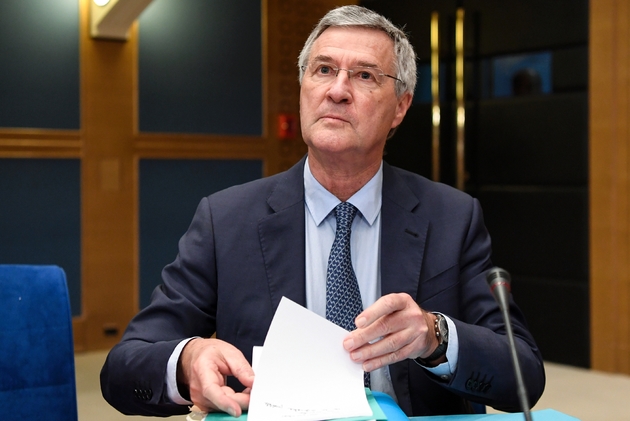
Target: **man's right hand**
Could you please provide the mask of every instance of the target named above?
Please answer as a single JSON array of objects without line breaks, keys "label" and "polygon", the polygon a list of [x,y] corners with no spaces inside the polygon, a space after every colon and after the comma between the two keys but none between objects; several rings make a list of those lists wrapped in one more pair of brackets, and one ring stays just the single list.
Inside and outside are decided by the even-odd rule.
[{"label": "man's right hand", "polygon": [[[191,400],[198,409],[205,412],[223,411],[235,417],[240,416],[243,410],[247,409],[249,405],[250,391],[253,384],[254,374],[250,364],[238,349],[226,342],[216,339],[207,339],[195,338],[188,342],[182,351],[178,363],[177,382],[188,386]],[[247,388],[242,392],[236,392],[226,384],[226,376],[234,376]]]}]

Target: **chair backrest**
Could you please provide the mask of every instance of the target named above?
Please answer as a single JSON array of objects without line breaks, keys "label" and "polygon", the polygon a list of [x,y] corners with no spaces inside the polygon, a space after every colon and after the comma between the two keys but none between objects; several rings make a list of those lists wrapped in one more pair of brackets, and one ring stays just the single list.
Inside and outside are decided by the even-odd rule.
[{"label": "chair backrest", "polygon": [[0,265],[0,420],[39,418],[49,421],[74,421],[78,420],[71,313],[65,274],[61,268],[54,266]]}]

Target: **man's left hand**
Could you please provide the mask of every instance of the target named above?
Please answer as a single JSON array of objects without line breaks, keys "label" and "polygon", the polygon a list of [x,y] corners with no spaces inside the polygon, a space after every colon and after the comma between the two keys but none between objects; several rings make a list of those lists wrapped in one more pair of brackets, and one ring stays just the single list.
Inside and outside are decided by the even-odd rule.
[{"label": "man's left hand", "polygon": [[425,357],[431,354],[437,347],[438,343],[434,330],[434,323],[435,315],[420,308],[414,300],[406,293],[385,295],[357,316],[355,322],[357,329],[351,332],[344,340],[343,344],[345,349],[349,352],[353,361],[362,363],[364,371],[370,372],[384,366],[409,358]]}]

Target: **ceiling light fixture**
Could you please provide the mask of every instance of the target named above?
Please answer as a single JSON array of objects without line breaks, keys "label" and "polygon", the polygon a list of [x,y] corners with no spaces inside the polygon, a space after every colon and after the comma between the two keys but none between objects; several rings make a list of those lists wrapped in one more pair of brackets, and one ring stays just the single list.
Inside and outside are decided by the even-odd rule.
[{"label": "ceiling light fixture", "polygon": [[123,41],[126,41],[129,37],[129,30],[133,23],[140,15],[145,8],[150,4],[152,0],[94,0],[90,2],[90,33],[93,38]]}]

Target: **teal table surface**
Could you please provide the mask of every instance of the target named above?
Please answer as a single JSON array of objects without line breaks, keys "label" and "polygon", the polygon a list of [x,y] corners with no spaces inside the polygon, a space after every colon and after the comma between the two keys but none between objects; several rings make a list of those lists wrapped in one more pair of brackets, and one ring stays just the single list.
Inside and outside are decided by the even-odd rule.
[{"label": "teal table surface", "polygon": [[[521,421],[525,419],[523,413],[497,414],[480,414],[416,417],[408,418],[391,397],[381,392],[371,392],[366,389],[368,400],[373,408],[375,404],[380,410],[374,413],[372,417],[347,418],[334,421],[364,421],[368,418],[371,419],[393,421],[500,421]],[[532,411],[532,417],[533,421],[581,421],[576,418],[551,409]],[[235,418],[223,413],[212,413],[205,416],[204,421],[247,421],[247,416],[246,412],[239,418]]]},{"label": "teal table surface", "polygon": [[[484,414],[462,415],[439,416],[413,417],[409,420],[420,421],[520,421],[525,419],[522,413],[513,413],[511,414]],[[546,409],[544,410],[532,411],[532,417],[533,421],[580,421],[576,418],[551,409]]]}]

